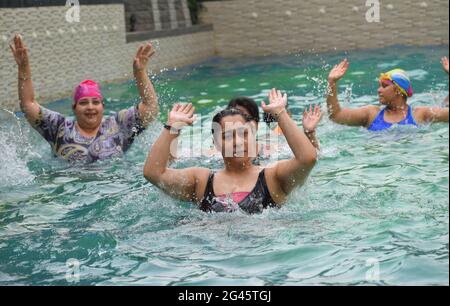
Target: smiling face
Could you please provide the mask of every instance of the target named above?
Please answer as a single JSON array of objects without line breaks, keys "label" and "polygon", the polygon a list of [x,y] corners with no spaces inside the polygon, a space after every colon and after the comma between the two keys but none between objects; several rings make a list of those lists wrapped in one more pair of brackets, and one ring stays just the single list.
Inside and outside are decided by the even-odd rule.
[{"label": "smiling face", "polygon": [[378,94],[380,103],[383,105],[388,105],[399,97],[403,97],[402,93],[400,91],[395,85],[394,83],[388,80],[381,79],[379,82]]},{"label": "smiling face", "polygon": [[256,131],[254,123],[246,120],[242,115],[237,114],[235,115],[231,115],[225,116],[221,119],[220,124],[215,131],[214,135],[214,139],[217,150],[222,153],[222,155],[225,161],[233,163],[243,163],[248,161],[256,156]]},{"label": "smiling face", "polygon": [[90,129],[94,129],[100,126],[103,118],[104,106],[102,100],[96,97],[84,97],[78,101],[73,108],[75,116],[79,126],[82,128]]}]

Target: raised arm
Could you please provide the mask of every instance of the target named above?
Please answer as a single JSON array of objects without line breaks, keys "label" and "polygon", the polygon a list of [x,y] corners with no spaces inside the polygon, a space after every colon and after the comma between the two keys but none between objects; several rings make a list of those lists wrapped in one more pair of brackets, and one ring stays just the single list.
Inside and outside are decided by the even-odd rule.
[{"label": "raised arm", "polygon": [[308,111],[307,107],[303,114],[303,118],[302,123],[304,132],[314,147],[319,150],[320,146],[316,135],[316,130],[317,126],[320,121],[322,116],[322,113],[320,107],[321,106],[315,105],[314,110],[311,105]]},{"label": "raised arm", "polygon": [[414,111],[415,111],[415,116],[419,124],[428,123],[449,122],[449,108],[447,107],[444,108],[440,107],[416,107]]},{"label": "raised arm", "polygon": [[[443,66],[444,71],[448,74],[447,75],[449,74],[449,59],[447,57],[443,57],[441,60],[441,62]],[[444,103],[447,107],[449,104],[449,96],[448,94],[444,101]]]},{"label": "raised arm", "polygon": [[40,106],[36,101],[32,82],[31,77],[31,70],[29,58],[28,54],[28,50],[25,45],[20,34],[14,37],[14,42],[10,46],[11,50],[18,66],[18,92],[20,103],[20,109],[24,112],[26,117],[30,124],[35,125],[39,118]]},{"label": "raised arm", "polygon": [[145,128],[150,123],[155,120],[159,112],[159,107],[157,95],[148,75],[147,65],[148,65],[150,59],[155,52],[152,47],[153,46],[149,43],[144,46],[142,45],[139,47],[134,60],[133,66],[134,76],[136,80],[139,93],[141,98],[141,102],[139,105],[139,111],[141,119]]},{"label": "raised arm", "polygon": [[370,118],[370,112],[369,110],[371,106],[368,106],[355,109],[342,108],[338,100],[337,85],[338,81],[344,76],[347,71],[349,67],[349,62],[345,59],[333,68],[330,73],[328,77],[328,81],[327,106],[328,110],[329,118],[336,123],[345,125],[354,126],[368,126]]},{"label": "raised arm", "polygon": [[305,134],[301,131],[297,125],[289,116],[286,111],[287,99],[287,95],[282,95],[280,91],[273,89],[269,95],[270,104],[266,105],[263,101],[262,106],[264,112],[269,113],[278,119],[278,123],[294,155],[294,159],[282,161],[275,164],[273,171],[275,178],[275,182],[282,191],[287,195],[295,188],[302,185],[315,165],[317,158],[317,151]]},{"label": "raised arm", "polygon": [[194,120],[193,116],[195,109],[191,104],[184,105],[177,104],[173,108],[169,115],[167,127],[172,127],[170,131],[165,128],[157,141],[153,145],[148,155],[144,168],[144,177],[153,184],[171,196],[181,200],[188,201],[198,202],[197,191],[198,178],[201,173],[209,172],[208,170],[199,168],[177,169],[171,169],[167,167],[172,145],[176,144],[175,140],[179,135],[180,130],[183,126],[192,125]]}]

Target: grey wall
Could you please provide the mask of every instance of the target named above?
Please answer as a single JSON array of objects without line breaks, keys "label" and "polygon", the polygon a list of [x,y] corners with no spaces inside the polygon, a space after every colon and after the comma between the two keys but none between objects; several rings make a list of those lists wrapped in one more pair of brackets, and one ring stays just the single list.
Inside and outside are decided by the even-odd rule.
[{"label": "grey wall", "polygon": [[[84,79],[90,78],[99,82],[118,81],[132,78],[132,64],[135,53],[140,42],[126,43],[124,4],[110,4],[106,5],[81,5],[80,23],[70,23],[66,21],[65,16],[67,9],[63,6],[32,7],[24,8],[0,8],[0,107],[18,110],[17,79],[17,68],[8,45],[15,33],[22,33],[30,54],[34,86],[39,102],[43,103],[70,96],[74,87]],[[157,52],[149,67],[156,73],[165,68],[172,68],[196,63],[210,58],[214,53],[212,29],[202,32],[157,38]]]},{"label": "grey wall", "polygon": [[214,24],[215,48],[218,54],[225,57],[281,54],[302,51],[316,52],[334,50],[346,50],[362,48],[377,48],[396,44],[411,45],[449,45],[449,0],[382,0],[380,10],[380,23],[369,23],[366,19],[367,8],[364,0],[234,0],[230,1],[204,2],[207,11],[203,13],[202,21]]}]

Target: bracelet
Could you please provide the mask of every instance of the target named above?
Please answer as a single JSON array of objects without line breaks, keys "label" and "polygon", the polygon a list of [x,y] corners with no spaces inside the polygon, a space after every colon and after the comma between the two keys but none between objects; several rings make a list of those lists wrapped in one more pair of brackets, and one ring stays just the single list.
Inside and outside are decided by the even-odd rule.
[{"label": "bracelet", "polygon": [[179,134],[180,132],[180,130],[175,128],[170,125],[166,124],[164,124],[164,128],[168,130],[170,132],[175,134]]},{"label": "bracelet", "polygon": [[284,109],[279,112],[279,113],[274,115],[277,120],[278,120],[279,116],[284,112],[286,111],[285,107]]}]

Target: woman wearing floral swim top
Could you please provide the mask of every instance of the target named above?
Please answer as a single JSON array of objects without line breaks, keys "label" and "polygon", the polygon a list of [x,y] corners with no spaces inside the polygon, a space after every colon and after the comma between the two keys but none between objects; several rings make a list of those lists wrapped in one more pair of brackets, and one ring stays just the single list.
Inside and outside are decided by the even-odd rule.
[{"label": "woman wearing floral swim top", "polygon": [[91,80],[85,80],[76,87],[73,99],[72,107],[76,120],[66,118],[61,114],[47,109],[41,106],[36,102],[31,77],[31,69],[27,50],[20,35],[15,35],[14,42],[10,46],[18,67],[18,86],[20,106],[30,124],[50,144],[55,155],[69,161],[83,161],[90,162],[120,156],[129,148],[133,141],[135,136],[142,132],[157,116],[159,108],[156,94],[147,72],[147,64],[154,53],[151,43],[139,47],[133,63],[133,69],[141,99],[141,103],[128,109],[122,110],[113,116],[104,118],[104,100],[99,85]]}]

